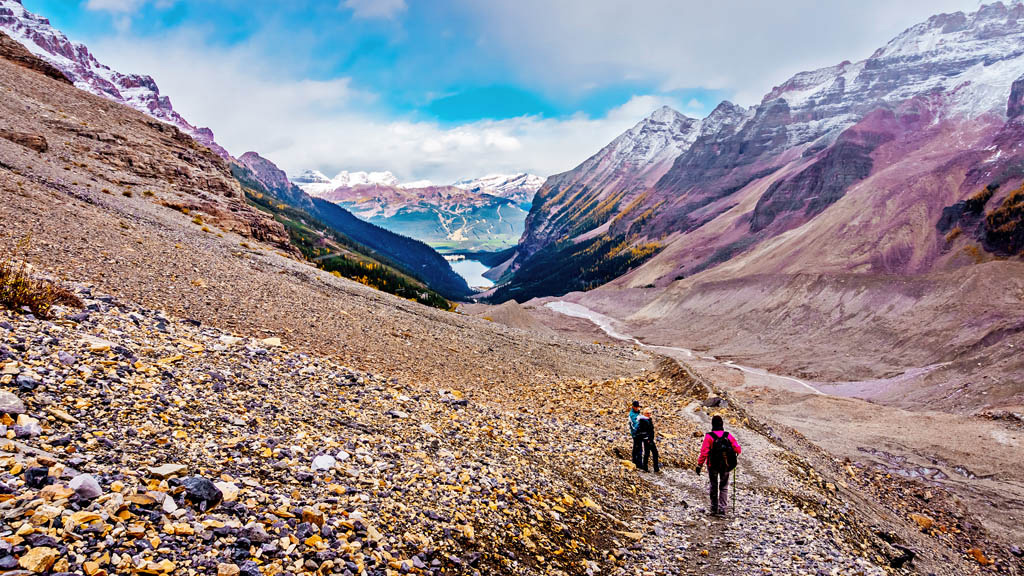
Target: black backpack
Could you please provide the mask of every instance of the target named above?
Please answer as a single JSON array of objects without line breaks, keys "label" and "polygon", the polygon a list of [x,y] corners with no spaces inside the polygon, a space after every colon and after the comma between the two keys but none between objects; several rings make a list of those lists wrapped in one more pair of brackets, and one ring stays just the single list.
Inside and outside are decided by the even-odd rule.
[{"label": "black backpack", "polygon": [[733,446],[730,440],[728,432],[724,432],[721,437],[716,437],[712,434],[712,444],[709,452],[708,463],[709,470],[713,470],[719,472],[730,472],[737,466],[737,455]]}]

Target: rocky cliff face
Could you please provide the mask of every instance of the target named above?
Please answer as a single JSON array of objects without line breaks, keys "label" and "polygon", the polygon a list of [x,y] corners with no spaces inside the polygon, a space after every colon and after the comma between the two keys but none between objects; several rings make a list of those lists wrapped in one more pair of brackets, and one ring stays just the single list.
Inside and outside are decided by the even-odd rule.
[{"label": "rocky cliff face", "polygon": [[297,186],[288,179],[287,174],[272,162],[253,151],[249,151],[238,158],[237,164],[249,171],[252,177],[268,190],[280,199],[300,208],[307,210],[312,209],[312,203],[309,197]]},{"label": "rocky cliff face", "polygon": [[230,154],[216,142],[211,129],[193,126],[173,109],[170,99],[161,93],[155,82],[149,75],[123,74],[104,65],[95,58],[84,44],[70,41],[63,33],[51,26],[49,20],[32,13],[25,9],[20,0],[0,0],[0,30],[19,42],[32,52],[59,70],[79,88],[129,106],[177,127],[227,160],[231,159]]},{"label": "rocky cliff face", "polygon": [[52,78],[69,84],[73,83],[59,69],[31,54],[25,47],[2,32],[0,32],[0,57],[29,69],[34,70]]},{"label": "rocky cliff face", "polygon": [[1014,119],[1024,113],[1024,74],[1013,83],[1007,108],[1007,115],[1009,119]]}]

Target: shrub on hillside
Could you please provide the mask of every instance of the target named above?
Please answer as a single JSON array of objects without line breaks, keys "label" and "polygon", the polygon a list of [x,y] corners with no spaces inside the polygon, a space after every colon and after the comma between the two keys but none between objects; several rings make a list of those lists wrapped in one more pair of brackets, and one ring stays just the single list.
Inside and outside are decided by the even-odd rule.
[{"label": "shrub on hillside", "polygon": [[26,307],[35,315],[41,318],[48,318],[54,305],[81,307],[82,303],[74,293],[60,286],[48,281],[32,277],[29,273],[27,264],[5,259],[0,261],[0,306],[13,310],[20,310]]}]

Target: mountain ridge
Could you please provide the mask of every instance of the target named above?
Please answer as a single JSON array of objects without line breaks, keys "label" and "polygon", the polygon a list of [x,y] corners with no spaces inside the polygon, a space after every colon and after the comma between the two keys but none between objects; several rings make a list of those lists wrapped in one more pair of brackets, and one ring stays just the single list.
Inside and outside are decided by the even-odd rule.
[{"label": "mountain ridge", "polygon": [[231,154],[217,143],[211,129],[204,127],[196,127],[175,111],[168,96],[162,95],[154,79],[147,75],[120,73],[99,62],[84,44],[71,41],[63,33],[51,26],[48,19],[36,15],[26,10],[20,0],[0,0],[0,29],[38,56],[53,65],[72,81],[76,87],[126,105],[177,127],[228,161],[232,160]]},{"label": "mountain ridge", "polygon": [[435,185],[424,182],[403,184],[390,172],[342,172],[332,179],[315,170],[306,170],[292,181],[310,195],[339,205],[367,221],[406,236],[421,240],[439,249],[452,250],[493,251],[507,248],[519,242],[527,212],[523,207],[541,184],[540,178],[529,174],[499,175],[462,180],[452,185]]},{"label": "mountain ridge", "polygon": [[[540,252],[565,251],[567,241],[577,243],[601,236],[620,238],[629,243],[659,242],[699,229],[735,206],[738,192],[840,143],[847,151],[833,150],[822,162],[856,163],[855,155],[871,156],[867,150],[855,154],[845,133],[880,108],[895,110],[909,101],[936,122],[991,115],[1004,120],[1022,96],[1006,99],[1024,67],[1024,5],[995,3],[970,14],[937,15],[904,31],[864,60],[799,73],[766,93],[760,104],[748,110],[724,101],[709,116],[675,132],[682,145],[668,153],[670,165],[652,184],[635,186],[651,166],[639,161],[631,164],[628,158],[612,165],[622,171],[609,180],[601,163],[648,123],[656,122],[662,110],[656,112],[571,171],[550,177],[526,220],[526,229],[505,279],[513,286],[529,280],[514,273]],[[753,235],[766,223],[767,199],[757,213]],[[723,257],[747,249],[741,244],[734,244]],[[862,167],[850,182],[866,176]],[[669,277],[694,272],[682,269]],[[627,270],[614,268],[613,275]]]}]

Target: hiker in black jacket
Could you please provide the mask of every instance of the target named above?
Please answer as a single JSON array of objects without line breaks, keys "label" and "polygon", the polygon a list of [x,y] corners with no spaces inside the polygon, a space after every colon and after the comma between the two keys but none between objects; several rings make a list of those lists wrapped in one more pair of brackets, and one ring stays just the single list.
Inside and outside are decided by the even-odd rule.
[{"label": "hiker in black jacket", "polygon": [[741,447],[734,437],[724,430],[723,418],[716,414],[712,419],[712,431],[705,435],[696,469],[697,474],[700,475],[703,464],[707,461],[710,484],[709,492],[711,504],[711,513],[715,515],[725,515],[728,503],[728,493],[729,477],[736,464],[736,456],[741,453]]},{"label": "hiker in black jacket", "polygon": [[633,400],[630,411],[628,415],[629,419],[629,430],[632,441],[632,447],[631,460],[638,469],[642,466],[642,441],[638,435],[637,430],[638,422],[640,415],[641,409],[639,401]]},{"label": "hiker in black jacket", "polygon": [[649,471],[649,464],[653,458],[653,469],[656,474],[660,471],[659,458],[655,440],[655,431],[650,409],[645,409],[638,420],[637,427],[637,435],[642,445],[643,452],[641,464],[639,468],[644,471]]}]

